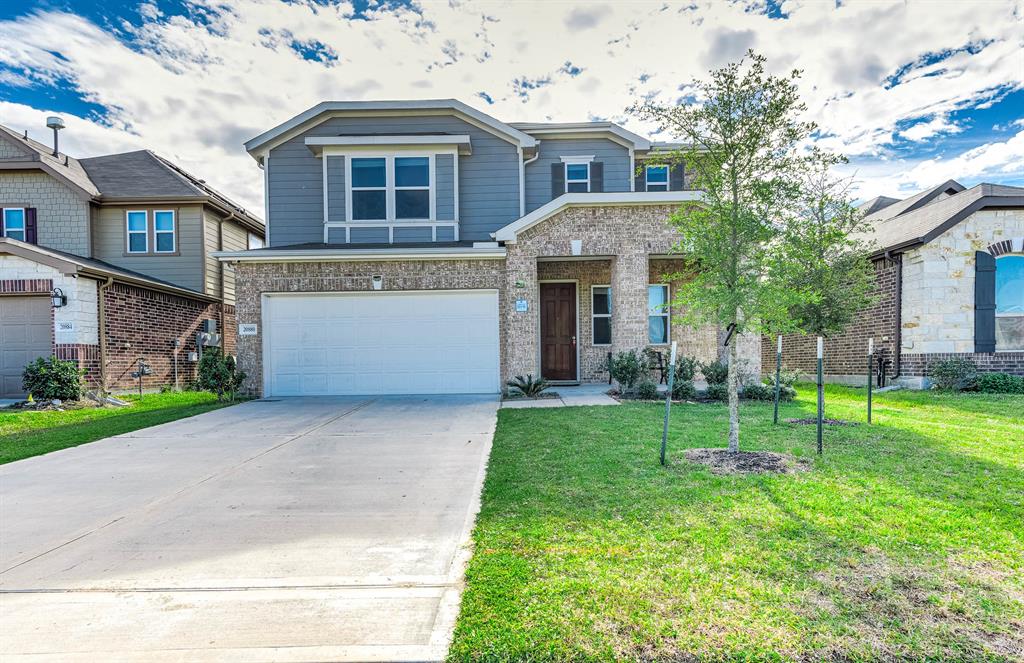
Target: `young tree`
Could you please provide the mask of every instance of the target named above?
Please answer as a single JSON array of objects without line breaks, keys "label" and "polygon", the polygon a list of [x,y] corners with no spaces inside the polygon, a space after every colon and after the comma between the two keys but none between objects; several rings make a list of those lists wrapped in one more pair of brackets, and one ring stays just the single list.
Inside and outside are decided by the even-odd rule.
[{"label": "young tree", "polygon": [[738,370],[737,335],[790,327],[789,312],[801,295],[790,288],[788,255],[780,249],[781,230],[776,220],[791,213],[800,199],[804,172],[824,155],[800,149],[817,127],[800,119],[806,108],[800,101],[797,86],[799,70],[782,77],[765,74],[765,58],[750,51],[745,59],[710,72],[709,80],[692,82],[694,102],[668,106],[649,102],[633,106],[631,111],[681,138],[689,147],[667,157],[669,161],[683,161],[694,177],[694,188],[703,191],[703,201],[680,208],[670,219],[681,238],[675,250],[693,257],[697,264],[696,276],[677,289],[673,304],[684,313],[679,317],[691,325],[717,324],[735,330],[729,346],[728,396],[729,404],[729,451],[739,451]]}]

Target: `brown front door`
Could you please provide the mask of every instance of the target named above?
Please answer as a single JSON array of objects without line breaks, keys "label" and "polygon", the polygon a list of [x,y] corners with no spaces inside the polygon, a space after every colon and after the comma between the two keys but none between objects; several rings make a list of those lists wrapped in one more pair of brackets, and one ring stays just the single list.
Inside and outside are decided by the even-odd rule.
[{"label": "brown front door", "polygon": [[541,373],[544,378],[550,380],[577,380],[577,356],[576,352],[577,334],[576,324],[577,320],[577,307],[576,287],[575,283],[541,283],[540,288],[541,361]]}]

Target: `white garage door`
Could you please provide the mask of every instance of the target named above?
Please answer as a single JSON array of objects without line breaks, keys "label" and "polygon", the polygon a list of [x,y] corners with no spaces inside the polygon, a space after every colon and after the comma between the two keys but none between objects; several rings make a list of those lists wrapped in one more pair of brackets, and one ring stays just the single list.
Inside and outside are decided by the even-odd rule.
[{"label": "white garage door", "polygon": [[267,295],[264,301],[264,338],[265,394],[276,396],[325,395],[471,393],[496,393],[499,389],[498,301],[496,291],[446,291],[442,292],[394,292]]}]

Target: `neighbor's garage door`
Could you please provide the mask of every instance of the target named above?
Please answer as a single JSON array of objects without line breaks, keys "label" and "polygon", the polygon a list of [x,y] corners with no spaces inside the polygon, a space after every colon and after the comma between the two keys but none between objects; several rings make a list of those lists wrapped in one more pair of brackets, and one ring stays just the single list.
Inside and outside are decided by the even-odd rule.
[{"label": "neighbor's garage door", "polygon": [[46,357],[52,355],[51,306],[49,297],[9,296],[0,296],[0,398],[19,398],[25,395],[21,387],[23,371],[27,363],[39,357]]},{"label": "neighbor's garage door", "polygon": [[449,291],[443,292],[394,292],[268,295],[264,301],[266,394],[275,396],[320,395],[475,393],[496,393],[499,389],[498,301],[496,291]]}]

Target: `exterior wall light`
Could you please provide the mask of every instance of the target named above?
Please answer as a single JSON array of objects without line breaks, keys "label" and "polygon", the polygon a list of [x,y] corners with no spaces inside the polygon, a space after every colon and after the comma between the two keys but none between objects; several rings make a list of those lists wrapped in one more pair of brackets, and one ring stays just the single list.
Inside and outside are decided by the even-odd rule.
[{"label": "exterior wall light", "polygon": [[60,308],[67,305],[67,297],[60,288],[54,288],[51,293],[51,300],[53,308]]}]

